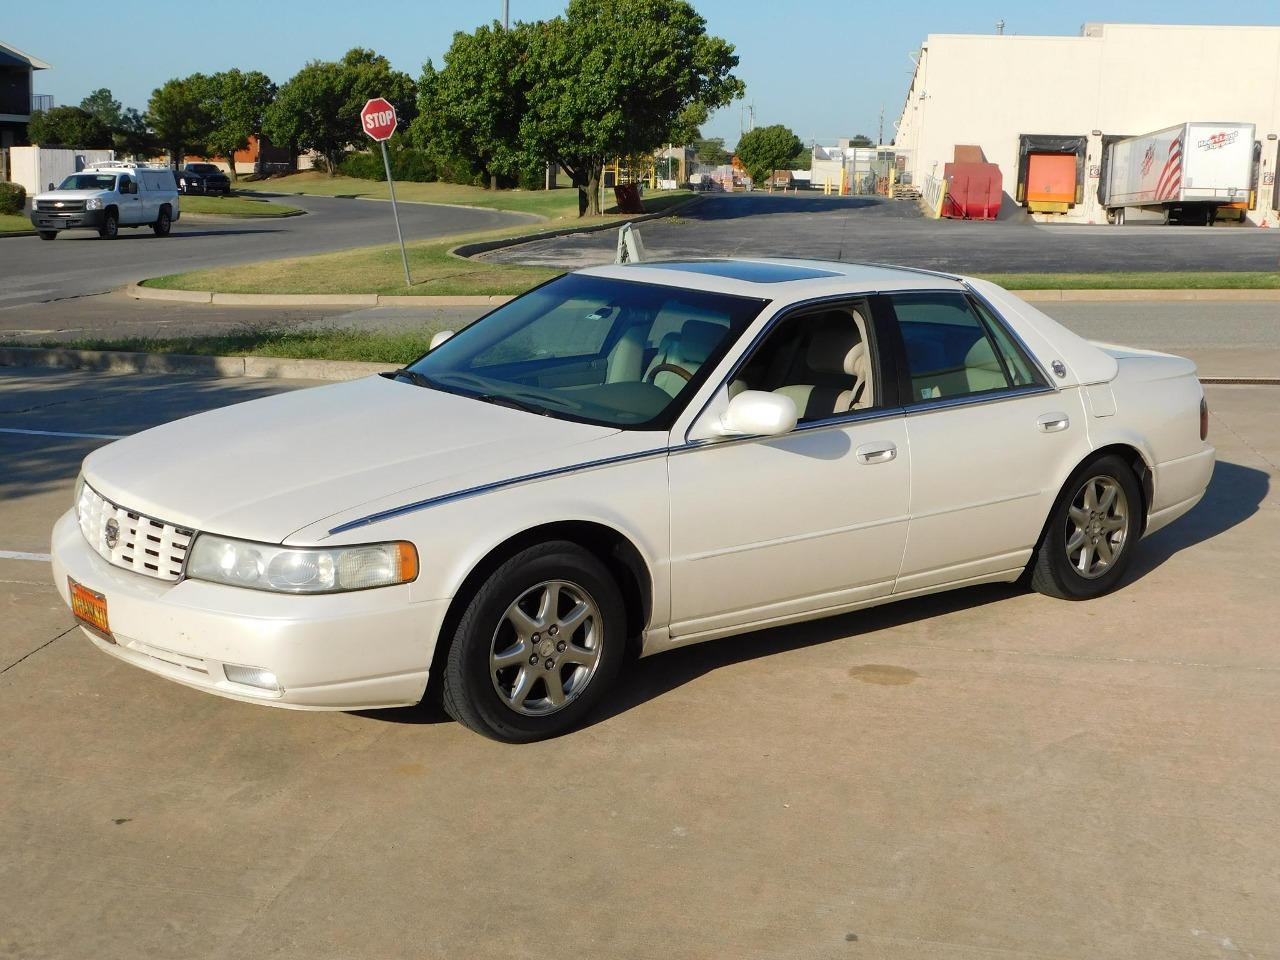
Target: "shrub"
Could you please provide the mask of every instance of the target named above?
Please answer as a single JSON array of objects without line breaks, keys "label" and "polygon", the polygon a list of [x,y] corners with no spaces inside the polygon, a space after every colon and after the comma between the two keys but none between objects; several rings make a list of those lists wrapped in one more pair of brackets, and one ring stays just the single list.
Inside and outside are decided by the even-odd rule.
[{"label": "shrub", "polygon": [[[416,148],[400,145],[394,140],[389,143],[389,158],[394,178],[401,181],[428,182],[438,179],[437,165],[429,156]],[[339,172],[350,177],[383,182],[386,178],[380,149],[358,151],[347,155],[339,166]]]},{"label": "shrub", "polygon": [[26,199],[26,192],[24,187],[18,183],[0,181],[0,214],[19,214],[23,212]]}]

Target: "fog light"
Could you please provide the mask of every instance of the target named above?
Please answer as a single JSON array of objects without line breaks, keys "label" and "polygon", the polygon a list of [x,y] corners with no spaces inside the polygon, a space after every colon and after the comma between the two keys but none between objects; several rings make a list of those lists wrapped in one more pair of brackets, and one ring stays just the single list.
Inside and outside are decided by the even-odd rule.
[{"label": "fog light", "polygon": [[275,674],[262,668],[224,664],[223,669],[227,680],[233,682],[247,685],[274,692],[279,692],[279,683]]}]

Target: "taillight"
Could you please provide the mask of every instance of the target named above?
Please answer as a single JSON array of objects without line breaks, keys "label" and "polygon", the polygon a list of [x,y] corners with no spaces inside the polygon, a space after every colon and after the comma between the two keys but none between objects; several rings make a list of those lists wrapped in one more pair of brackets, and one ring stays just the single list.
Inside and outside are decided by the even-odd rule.
[{"label": "taillight", "polygon": [[1200,405],[1200,439],[1203,441],[1207,440],[1209,425],[1209,412],[1206,399],[1202,397]]}]

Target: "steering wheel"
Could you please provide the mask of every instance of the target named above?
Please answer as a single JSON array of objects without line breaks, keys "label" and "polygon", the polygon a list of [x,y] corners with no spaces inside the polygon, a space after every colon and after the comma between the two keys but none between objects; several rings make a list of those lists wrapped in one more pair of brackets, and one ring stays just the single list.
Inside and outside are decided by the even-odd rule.
[{"label": "steering wheel", "polygon": [[656,379],[657,375],[663,372],[673,373],[677,375],[687,382],[692,380],[693,373],[682,367],[668,363],[661,363],[646,375],[645,382],[653,383]]}]

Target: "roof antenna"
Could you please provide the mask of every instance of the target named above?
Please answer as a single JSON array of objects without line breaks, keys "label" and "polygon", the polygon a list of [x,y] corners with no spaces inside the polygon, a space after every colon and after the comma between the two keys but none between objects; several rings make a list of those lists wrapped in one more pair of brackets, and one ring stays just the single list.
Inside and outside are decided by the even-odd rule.
[{"label": "roof antenna", "polygon": [[996,22],[995,26],[997,35],[1003,35],[1006,23],[1003,18]]}]

